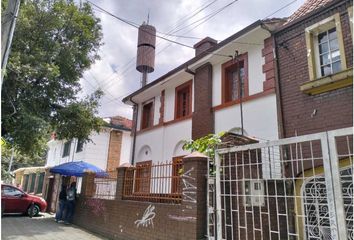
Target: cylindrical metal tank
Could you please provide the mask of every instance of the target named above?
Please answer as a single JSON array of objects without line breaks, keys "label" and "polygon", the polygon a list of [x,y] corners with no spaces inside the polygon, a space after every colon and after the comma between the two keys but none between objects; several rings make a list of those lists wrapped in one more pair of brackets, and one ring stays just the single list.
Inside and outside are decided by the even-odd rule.
[{"label": "cylindrical metal tank", "polygon": [[137,61],[136,68],[139,72],[144,73],[150,73],[154,71],[155,56],[156,34],[156,30],[154,26],[144,24],[139,27],[138,38]]}]

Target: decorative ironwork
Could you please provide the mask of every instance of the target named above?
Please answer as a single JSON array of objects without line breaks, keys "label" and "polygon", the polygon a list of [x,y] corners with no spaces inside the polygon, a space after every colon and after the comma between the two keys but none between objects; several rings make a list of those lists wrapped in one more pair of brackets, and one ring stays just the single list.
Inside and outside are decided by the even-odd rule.
[{"label": "decorative ironwork", "polygon": [[[323,239],[323,240],[332,239],[331,234],[331,227],[328,206],[327,191],[324,175],[319,175],[314,177],[313,177],[305,183],[303,190],[303,195],[304,213],[306,217],[304,222],[306,235],[308,240]],[[352,168],[348,168],[340,171],[340,176],[341,178],[344,207],[346,215],[346,220],[348,232],[348,238],[353,240],[353,187]]]}]

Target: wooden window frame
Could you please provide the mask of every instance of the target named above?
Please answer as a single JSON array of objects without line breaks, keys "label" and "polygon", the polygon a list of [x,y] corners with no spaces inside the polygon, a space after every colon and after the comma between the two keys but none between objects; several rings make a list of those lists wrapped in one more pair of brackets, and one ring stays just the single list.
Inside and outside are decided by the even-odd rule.
[{"label": "wooden window frame", "polygon": [[[146,129],[150,128],[154,126],[154,99],[152,99],[147,101],[143,103],[142,102],[141,119],[140,130]],[[151,126],[147,124],[146,114],[144,114],[144,107],[149,104],[153,104],[151,106],[151,111],[149,115],[150,115],[151,121]]]},{"label": "wooden window frame", "polygon": [[[138,162],[136,163],[136,167],[141,166],[146,166],[146,168],[144,169],[138,169],[137,167],[136,172],[135,179],[134,192],[132,193],[137,194],[150,194],[151,180],[152,161],[153,160],[148,160],[146,161]],[[142,174],[141,170],[145,170],[145,169],[149,169],[148,170],[146,178],[144,175],[143,179],[140,179],[140,174]],[[147,180],[146,182],[144,181]]]},{"label": "wooden window frame", "polygon": [[[317,36],[321,33],[335,27],[336,29],[337,38],[339,46],[340,57],[341,63],[341,71],[346,70],[347,68],[346,62],[344,45],[343,36],[340,17],[339,13],[337,13],[317,23],[312,25],[305,29],[305,37],[306,41],[307,55],[309,71],[309,75],[310,81],[316,80],[325,77],[329,75],[321,76],[318,69],[319,65],[319,56],[317,40]],[[334,74],[329,74],[332,75]]]},{"label": "wooden window frame", "polygon": [[[239,63],[235,60],[234,59],[229,61],[222,64],[222,70],[221,68],[222,74],[222,104],[226,103],[239,101],[239,98],[234,100],[228,100],[227,102],[226,95],[226,91],[228,90],[227,85],[228,78],[227,73],[228,71],[239,68],[238,65]],[[249,90],[248,69],[248,53],[245,53],[238,56],[238,60],[239,62],[243,62],[244,68],[244,75],[245,73],[244,80],[244,94],[242,98],[248,97],[249,95]]]},{"label": "wooden window frame", "polygon": [[[175,104],[174,119],[177,119],[190,116],[192,113],[192,91],[192,80],[189,80],[189,81],[182,84],[175,88]],[[181,104],[179,100],[179,93],[186,89],[189,91],[188,106],[188,114],[184,115],[186,116],[181,115],[180,110],[179,108]]]}]

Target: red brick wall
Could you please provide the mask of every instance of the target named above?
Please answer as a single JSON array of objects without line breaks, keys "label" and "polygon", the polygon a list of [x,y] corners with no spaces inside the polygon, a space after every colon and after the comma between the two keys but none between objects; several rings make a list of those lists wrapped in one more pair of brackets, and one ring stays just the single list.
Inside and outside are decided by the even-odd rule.
[{"label": "red brick wall", "polygon": [[[188,180],[190,184],[196,186],[196,190],[188,190],[190,198],[183,197],[181,204],[169,204],[122,200],[123,183],[125,168],[118,168],[117,192],[115,200],[94,199],[82,196],[77,201],[74,223],[91,231],[98,233],[111,239],[120,239],[124,240],[135,239],[143,240],[158,239],[174,239],[178,240],[183,239],[203,239],[206,233],[206,203],[205,196],[206,182],[205,175],[207,172],[207,160],[204,158],[192,158],[183,160],[184,166],[184,172],[189,176]],[[146,210],[150,205],[154,207],[155,216],[149,224],[137,226],[143,215]],[[90,185],[85,176],[83,181],[82,192],[86,192],[86,188]],[[187,187],[182,183],[182,189]],[[191,198],[196,201],[190,201]]]},{"label": "red brick wall", "polygon": [[270,37],[264,40],[264,47],[262,50],[262,57],[264,57],[265,61],[265,62],[262,67],[262,70],[265,75],[266,79],[263,83],[263,89],[264,91],[275,88],[275,70],[274,63],[275,65],[274,59],[274,55],[273,48],[274,50],[273,41],[273,37]]},{"label": "red brick wall", "polygon": [[[343,1],[335,7],[322,12],[306,20],[292,26],[280,32],[275,35],[278,50],[279,72],[281,98],[284,123],[284,137],[288,137],[300,135],[353,126],[353,91],[352,86],[312,96],[304,93],[300,90],[300,86],[310,80],[309,75],[306,44],[305,37],[305,28],[314,24],[338,12],[341,14],[341,24],[343,33],[347,66],[349,68],[353,66],[352,57],[353,57],[352,34],[349,27],[348,9],[349,5],[352,5],[351,1]],[[280,47],[281,44],[287,47]]]},{"label": "red brick wall", "polygon": [[164,90],[162,91],[161,92],[160,101],[161,105],[159,111],[160,115],[159,120],[159,124],[163,124],[164,120],[164,115],[165,99],[165,90]]},{"label": "red brick wall", "polygon": [[194,77],[194,89],[197,89],[197,91],[194,91],[194,110],[192,118],[192,139],[196,139],[204,136],[211,133],[214,133],[214,115],[212,111],[212,66],[209,62],[196,70],[196,73]]},{"label": "red brick wall", "polygon": [[123,132],[114,130],[110,132],[110,136],[108,153],[107,166],[107,171],[114,171],[120,164],[121,149],[122,143],[122,133]]}]

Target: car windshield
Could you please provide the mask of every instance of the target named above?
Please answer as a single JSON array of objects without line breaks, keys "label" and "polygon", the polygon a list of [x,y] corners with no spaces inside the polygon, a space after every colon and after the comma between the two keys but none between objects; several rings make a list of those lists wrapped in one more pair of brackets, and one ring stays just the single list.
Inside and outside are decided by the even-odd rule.
[{"label": "car windshield", "polygon": [[15,188],[8,186],[3,186],[3,194],[6,196],[20,196],[24,193],[23,192]]}]

